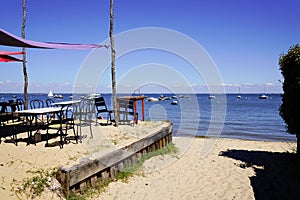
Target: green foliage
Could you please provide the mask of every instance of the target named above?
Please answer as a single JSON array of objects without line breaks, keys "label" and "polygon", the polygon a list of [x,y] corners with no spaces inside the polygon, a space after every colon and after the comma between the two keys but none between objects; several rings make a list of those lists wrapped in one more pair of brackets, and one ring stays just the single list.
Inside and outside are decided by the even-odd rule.
[{"label": "green foliage", "polygon": [[[52,169],[54,170],[44,170],[28,171],[25,173],[29,173],[33,175],[32,177],[24,179],[22,182],[20,187],[17,188],[19,189],[14,190],[17,195],[20,194],[24,194],[29,198],[33,198],[37,196],[40,196],[46,187],[50,187],[51,179],[56,176],[57,169]],[[15,180],[14,179],[13,184],[17,184],[17,181]]]},{"label": "green foliage", "polygon": [[297,43],[297,45],[290,47],[288,53],[281,55],[279,62],[281,72],[284,78],[283,87],[284,94],[282,96],[282,104],[280,108],[280,115],[283,119],[287,125],[287,131],[292,134],[300,134],[300,76],[300,47]]}]

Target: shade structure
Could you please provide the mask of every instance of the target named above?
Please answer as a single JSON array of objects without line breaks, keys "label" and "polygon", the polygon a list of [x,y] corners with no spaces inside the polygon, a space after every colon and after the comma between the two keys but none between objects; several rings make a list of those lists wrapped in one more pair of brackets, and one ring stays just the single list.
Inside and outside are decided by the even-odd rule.
[{"label": "shade structure", "polygon": [[0,29],[0,45],[9,46],[20,47],[33,48],[37,48],[56,49],[69,49],[80,50],[98,48],[104,47],[108,48],[109,46],[108,45],[92,44],[76,44],[62,43],[42,42],[38,42],[24,39],[14,35],[2,29]]},{"label": "shade structure", "polygon": [[18,62],[22,62],[23,60],[17,58],[7,55],[0,55],[0,62],[14,62],[14,61]]},{"label": "shade structure", "polygon": [[23,61],[23,60],[16,58],[12,56],[9,55],[12,55],[23,54],[23,52],[12,52],[4,51],[0,50],[0,62],[13,62],[15,61],[19,62]]}]

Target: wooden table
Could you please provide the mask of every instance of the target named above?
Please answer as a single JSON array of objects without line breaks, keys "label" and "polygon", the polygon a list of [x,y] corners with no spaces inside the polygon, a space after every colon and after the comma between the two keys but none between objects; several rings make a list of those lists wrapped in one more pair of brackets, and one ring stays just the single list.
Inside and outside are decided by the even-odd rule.
[{"label": "wooden table", "polygon": [[145,96],[122,96],[117,98],[120,100],[132,100],[134,103],[134,110],[135,114],[137,112],[137,108],[136,103],[138,101],[142,101],[142,121],[144,121],[144,113],[145,111],[144,106],[145,102],[144,104],[144,99],[148,97]]}]

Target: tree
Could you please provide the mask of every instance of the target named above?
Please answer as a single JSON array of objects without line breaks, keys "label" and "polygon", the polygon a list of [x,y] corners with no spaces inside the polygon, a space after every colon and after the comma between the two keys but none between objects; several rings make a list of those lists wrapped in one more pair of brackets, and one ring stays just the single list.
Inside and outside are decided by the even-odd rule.
[{"label": "tree", "polygon": [[112,84],[112,90],[113,102],[113,106],[115,121],[116,126],[118,126],[119,119],[117,111],[117,104],[116,87],[116,81],[115,64],[115,57],[114,40],[113,34],[114,20],[114,1],[112,0],[110,0],[110,29],[109,33],[111,46],[111,66]]},{"label": "tree", "polygon": [[290,48],[287,54],[282,54],[279,61],[280,69],[284,79],[283,83],[283,87],[282,104],[280,108],[280,115],[286,123],[287,127],[287,131],[291,134],[295,134],[297,138],[297,153],[300,157],[300,47],[298,44],[291,47]]},{"label": "tree", "polygon": [[[26,64],[26,48],[23,47],[22,49],[23,53],[23,67],[24,83],[24,91],[23,89],[24,97],[24,104],[25,102],[24,108],[27,109],[28,109],[28,78]],[[22,32],[22,38],[26,39],[25,38],[25,34],[26,18],[26,0],[23,0],[23,15]]]}]

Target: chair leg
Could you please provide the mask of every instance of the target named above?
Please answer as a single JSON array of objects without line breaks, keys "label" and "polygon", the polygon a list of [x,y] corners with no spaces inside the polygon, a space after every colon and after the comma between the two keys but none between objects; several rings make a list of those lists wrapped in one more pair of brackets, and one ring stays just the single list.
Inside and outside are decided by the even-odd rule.
[{"label": "chair leg", "polygon": [[93,138],[92,128],[92,124],[91,121],[89,122],[90,130],[91,138]]}]

